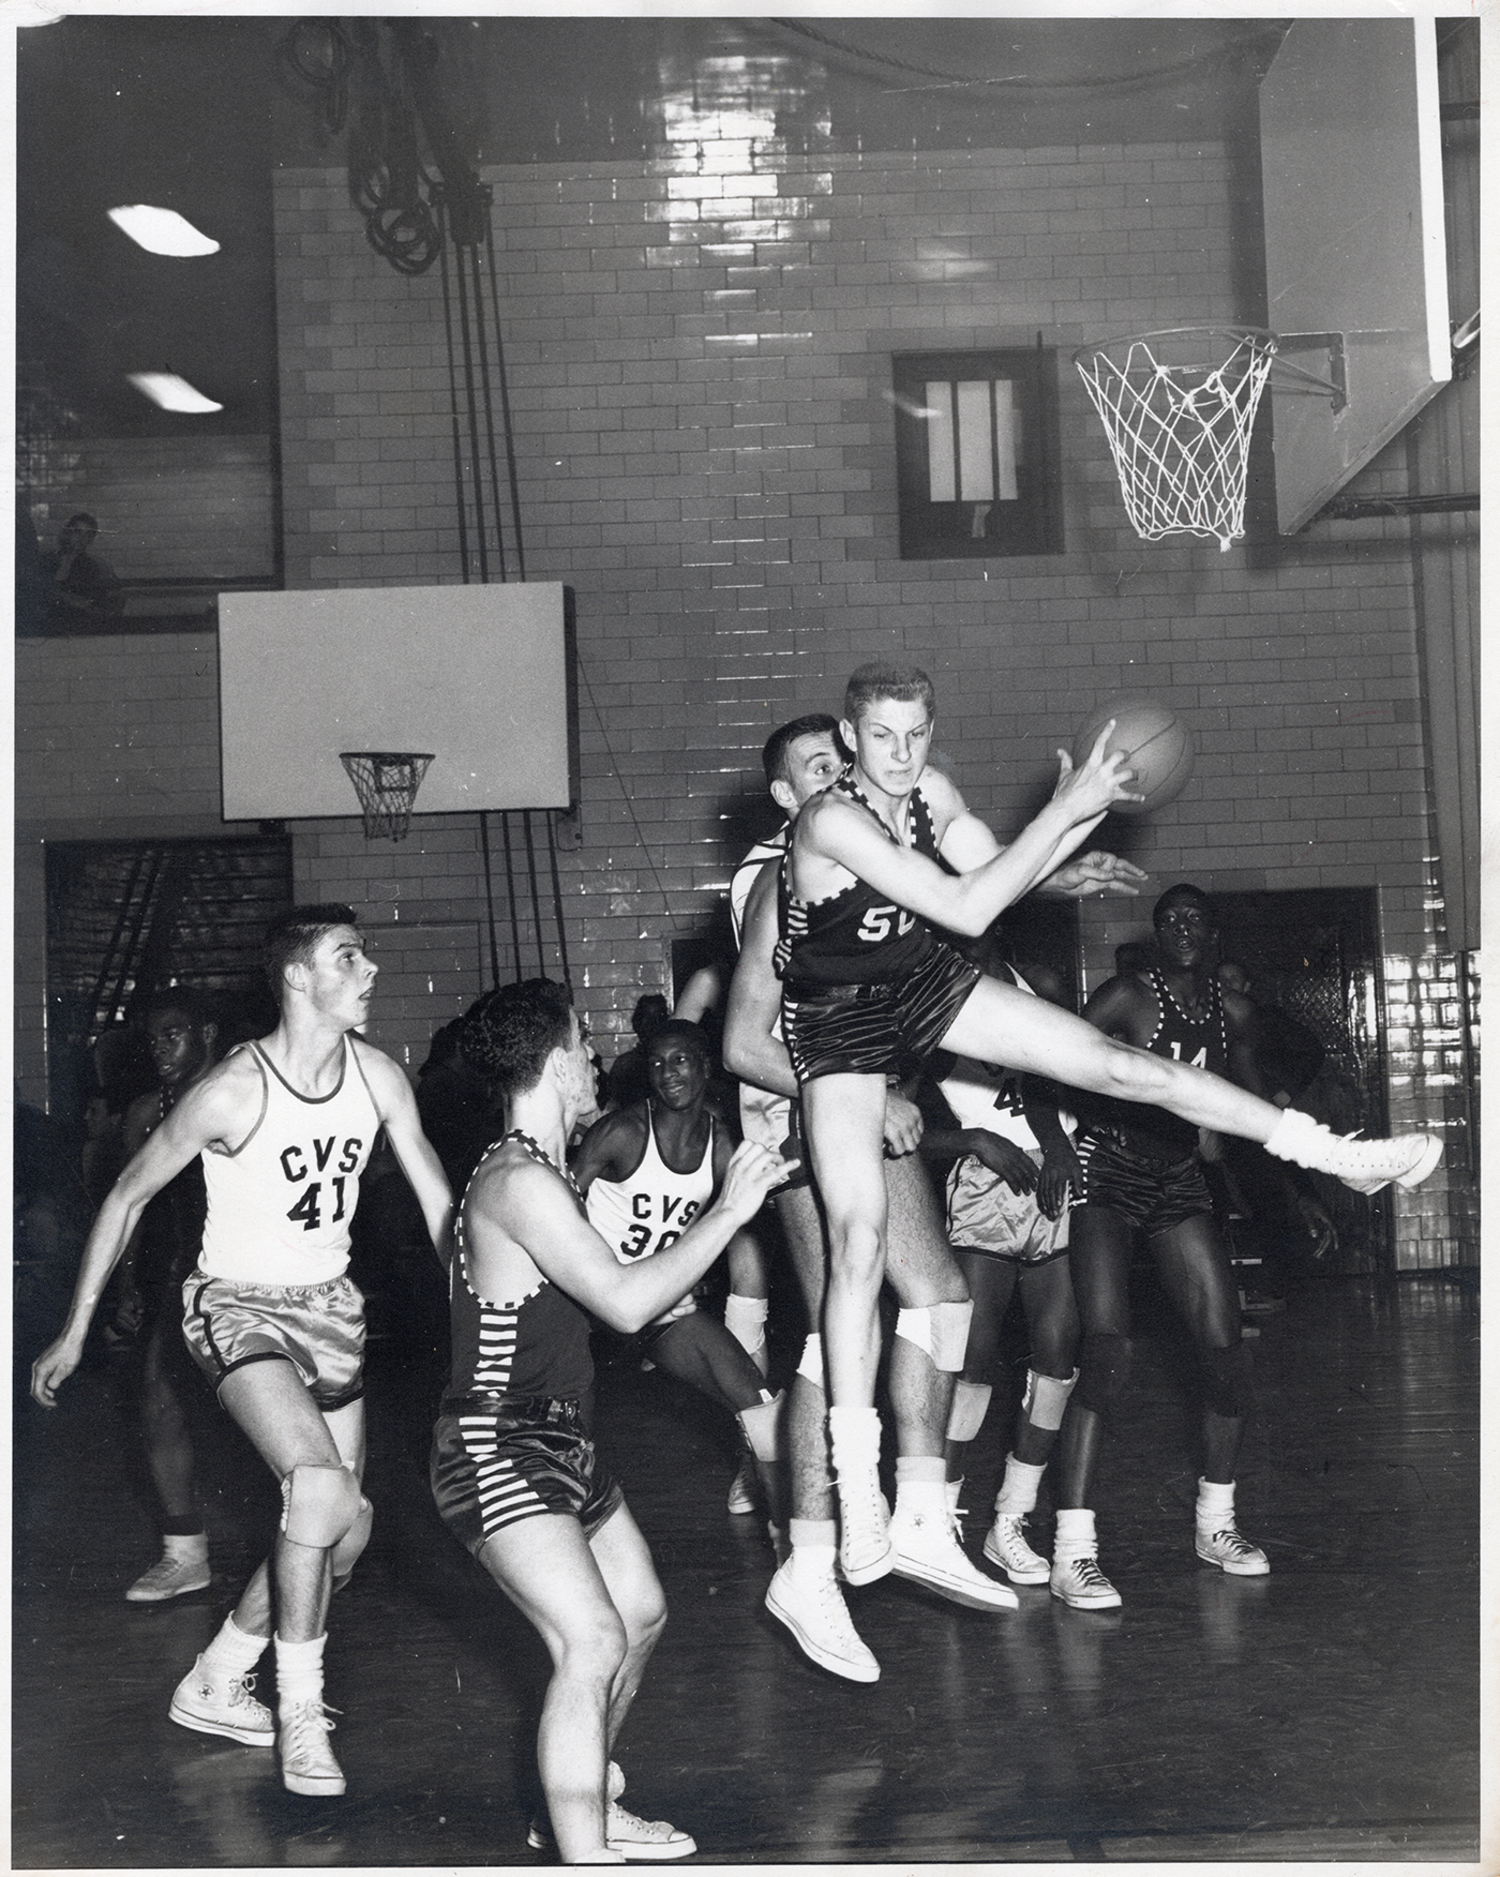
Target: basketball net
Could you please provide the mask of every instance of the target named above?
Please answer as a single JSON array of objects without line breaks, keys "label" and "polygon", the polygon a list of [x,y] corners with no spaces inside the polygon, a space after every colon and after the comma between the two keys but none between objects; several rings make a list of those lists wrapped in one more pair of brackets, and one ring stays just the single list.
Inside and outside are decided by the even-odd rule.
[{"label": "basketball net", "polygon": [[383,836],[397,842],[407,835],[415,793],[433,757],[433,753],[391,752],[340,752],[341,761],[354,784],[363,814],[364,835],[368,840]]},{"label": "basketball net", "polygon": [[[1081,349],[1074,360],[1106,430],[1130,520],[1141,538],[1152,541],[1175,532],[1217,539],[1222,552],[1243,535],[1248,447],[1256,411],[1277,345],[1275,334],[1249,328],[1189,328],[1132,336]],[[1230,347],[1217,365],[1201,362],[1215,341]]]}]

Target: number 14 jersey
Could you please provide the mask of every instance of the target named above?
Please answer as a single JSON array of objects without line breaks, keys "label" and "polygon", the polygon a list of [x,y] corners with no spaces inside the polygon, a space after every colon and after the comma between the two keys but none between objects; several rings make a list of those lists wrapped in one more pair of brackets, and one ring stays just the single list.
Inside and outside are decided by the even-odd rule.
[{"label": "number 14 jersey", "polygon": [[287,1084],[256,1043],[245,1044],[261,1073],[264,1091],[260,1117],[237,1148],[202,1153],[208,1205],[200,1267],[206,1274],[244,1284],[311,1287],[341,1276],[349,1263],[350,1227],[358,1198],[360,1180],[381,1122],[359,1061],[357,1042],[346,1034],[340,1083],[327,1097],[302,1096]]}]

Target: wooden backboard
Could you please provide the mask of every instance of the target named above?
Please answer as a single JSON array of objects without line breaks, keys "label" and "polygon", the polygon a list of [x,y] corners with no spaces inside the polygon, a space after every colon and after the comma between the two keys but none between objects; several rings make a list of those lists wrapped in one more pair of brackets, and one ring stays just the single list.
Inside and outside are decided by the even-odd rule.
[{"label": "wooden backboard", "polygon": [[1270,395],[1279,531],[1294,534],[1451,379],[1435,21],[1430,18],[1325,18],[1294,21],[1260,87],[1261,150],[1266,244],[1267,324],[1284,340],[1280,357],[1322,378],[1330,375],[1329,345],[1297,339],[1297,335],[1338,335],[1347,400],[1337,411],[1326,393],[1296,388],[1273,366]]},{"label": "wooden backboard", "polygon": [[220,596],[219,659],[223,813],[225,821],[345,816],[359,812],[353,786],[338,757],[344,749],[434,752],[414,805],[417,815],[470,810],[567,807],[572,797],[572,683],[565,587],[541,582],[467,586],[348,588],[298,592],[226,593]]}]

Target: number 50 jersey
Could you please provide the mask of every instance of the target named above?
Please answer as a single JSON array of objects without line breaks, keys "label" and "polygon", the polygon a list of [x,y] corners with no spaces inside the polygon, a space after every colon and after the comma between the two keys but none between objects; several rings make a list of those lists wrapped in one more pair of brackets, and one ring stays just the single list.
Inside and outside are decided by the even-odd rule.
[{"label": "number 50 jersey", "polygon": [[206,1274],[244,1284],[311,1287],[341,1276],[349,1263],[350,1227],[358,1198],[360,1180],[381,1122],[358,1059],[358,1044],[346,1034],[340,1085],[326,1097],[303,1097],[288,1085],[256,1043],[245,1044],[261,1073],[264,1093],[260,1117],[237,1148],[202,1153],[208,1205],[200,1267]]}]

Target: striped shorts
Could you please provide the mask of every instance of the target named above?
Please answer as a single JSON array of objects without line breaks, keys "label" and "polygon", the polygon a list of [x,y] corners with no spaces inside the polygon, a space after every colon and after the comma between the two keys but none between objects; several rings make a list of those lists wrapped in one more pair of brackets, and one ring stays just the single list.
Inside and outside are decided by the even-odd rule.
[{"label": "striped shorts", "polygon": [[263,1286],[210,1277],[200,1269],[192,1273],[182,1286],[184,1312],[183,1335],[191,1356],[217,1390],[229,1374],[249,1364],[270,1360],[290,1361],[321,1411],[333,1411],[362,1398],[365,1342],[364,1297],[347,1275],[313,1286]]},{"label": "striped shorts", "polygon": [[929,957],[898,981],[784,989],[782,1011],[784,1034],[798,1084],[832,1074],[907,1075],[937,1049],[982,973],[944,944],[938,944]]},{"label": "striped shorts", "polygon": [[491,1537],[512,1524],[540,1515],[576,1516],[586,1537],[591,1537],[623,1503],[622,1489],[600,1460],[583,1424],[582,1404],[575,1399],[516,1397],[484,1393],[446,1400],[435,1427],[429,1467],[430,1484],[440,1517],[476,1558]]},{"label": "striped shorts", "polygon": [[1194,1218],[1213,1215],[1213,1202],[1196,1151],[1176,1160],[1163,1161],[1133,1145],[1127,1136],[1102,1132],[1081,1142],[1078,1148],[1086,1170],[1086,1193],[1080,1204],[1112,1211],[1148,1237],[1163,1234]]}]

